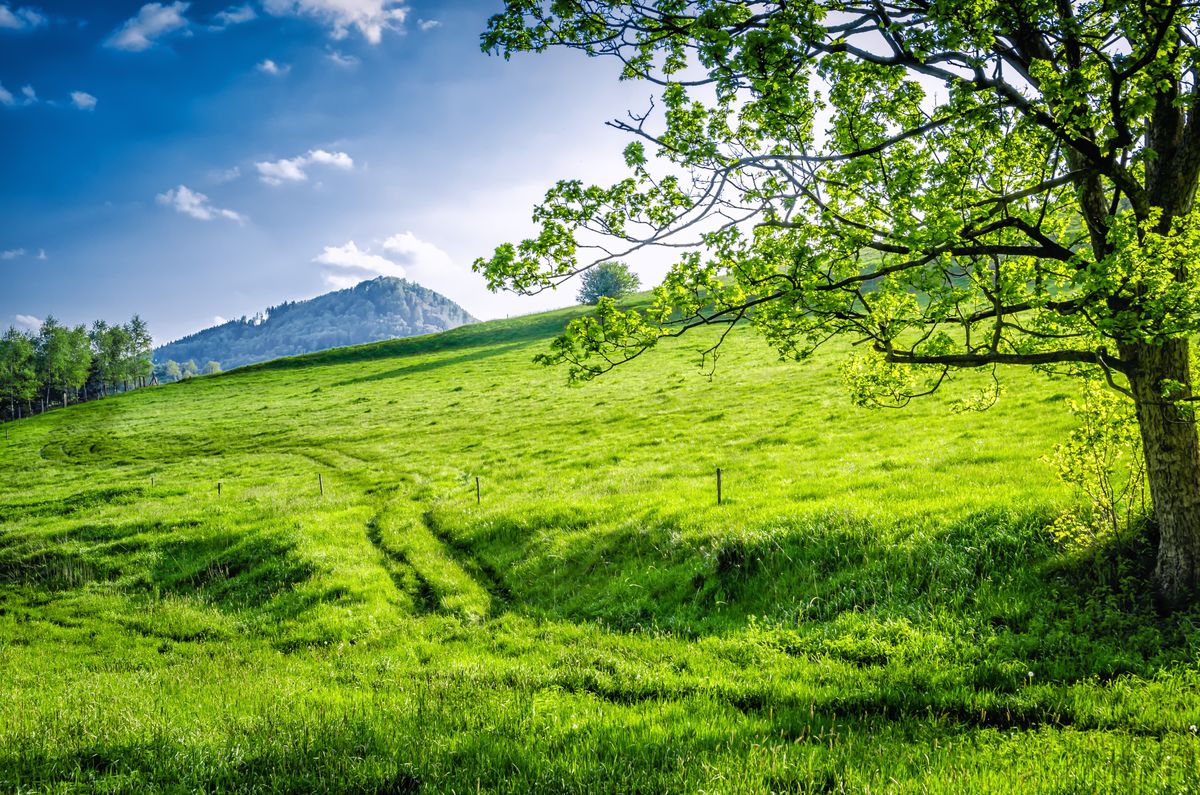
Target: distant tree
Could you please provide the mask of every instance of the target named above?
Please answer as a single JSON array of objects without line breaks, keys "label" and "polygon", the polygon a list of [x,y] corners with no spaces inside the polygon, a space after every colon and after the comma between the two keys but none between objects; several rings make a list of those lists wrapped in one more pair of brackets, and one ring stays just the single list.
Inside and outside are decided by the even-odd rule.
[{"label": "distant tree", "polygon": [[210,360],[205,365],[203,371],[205,375],[220,373],[221,371],[221,366],[219,362]]},{"label": "distant tree", "polygon": [[78,391],[87,380],[91,367],[93,354],[87,329],[81,325],[71,328],[63,326],[53,316],[48,316],[44,322],[37,339],[35,359],[39,376],[45,388],[44,406],[49,407],[51,390],[61,392],[63,406],[69,403],[69,393]]},{"label": "distant tree", "polygon": [[578,299],[582,304],[596,305],[601,298],[619,298],[636,292],[640,285],[640,279],[622,262],[608,262],[597,265],[583,273]]},{"label": "distant tree", "polygon": [[130,374],[136,385],[145,387],[147,379],[153,374],[152,352],[153,348],[153,338],[149,331],[148,324],[135,313],[127,327],[130,340],[129,354],[130,358]]},{"label": "distant tree", "polygon": [[10,420],[17,415],[16,406],[18,402],[26,403],[33,398],[36,393],[38,384],[35,363],[35,349],[33,341],[29,335],[10,327],[0,339],[0,396],[8,402]]},{"label": "distant tree", "polygon": [[199,372],[198,367],[194,359],[190,359],[182,365],[182,378],[189,378],[198,375]]},{"label": "distant tree", "polygon": [[95,320],[89,332],[89,337],[93,355],[91,379],[93,383],[93,393],[97,388],[102,396],[107,394],[107,384],[111,383],[114,366],[107,355],[106,340],[109,329],[108,324],[102,320]]},{"label": "distant tree", "polygon": [[164,373],[165,377],[172,381],[178,381],[182,376],[182,371],[179,364],[173,360],[167,360],[164,365]]}]

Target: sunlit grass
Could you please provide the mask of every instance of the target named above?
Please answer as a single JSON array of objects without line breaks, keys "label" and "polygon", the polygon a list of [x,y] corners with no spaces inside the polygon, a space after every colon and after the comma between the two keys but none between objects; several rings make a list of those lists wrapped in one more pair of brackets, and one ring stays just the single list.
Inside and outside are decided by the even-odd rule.
[{"label": "sunlit grass", "polygon": [[[888,412],[852,407],[838,382],[836,352],[803,365],[780,361],[748,332],[733,335],[712,379],[698,372],[697,343],[665,347],[581,389],[529,361],[574,310],[320,354],[106,399],[11,425],[0,469],[0,790],[83,791],[769,791],[1193,791],[1200,786],[1195,725],[1200,723],[1197,614],[1160,617],[1151,604],[1144,547],[1067,555],[1055,548],[1046,526],[1074,499],[1041,460],[1066,433],[1068,383],[1014,371],[1002,401],[988,413],[952,414],[951,396]],[[716,505],[716,468],[723,469],[724,505]]]}]

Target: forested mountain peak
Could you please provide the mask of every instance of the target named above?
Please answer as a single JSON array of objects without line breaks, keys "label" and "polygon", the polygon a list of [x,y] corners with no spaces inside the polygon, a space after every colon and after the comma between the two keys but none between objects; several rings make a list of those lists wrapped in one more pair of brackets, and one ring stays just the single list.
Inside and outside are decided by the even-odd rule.
[{"label": "forested mountain peak", "polygon": [[153,358],[158,365],[170,360],[182,363],[216,361],[225,369],[277,358],[393,338],[439,332],[474,322],[475,318],[445,296],[404,279],[384,276],[304,301],[289,301],[271,307],[251,317],[242,317],[185,337],[156,349]]}]

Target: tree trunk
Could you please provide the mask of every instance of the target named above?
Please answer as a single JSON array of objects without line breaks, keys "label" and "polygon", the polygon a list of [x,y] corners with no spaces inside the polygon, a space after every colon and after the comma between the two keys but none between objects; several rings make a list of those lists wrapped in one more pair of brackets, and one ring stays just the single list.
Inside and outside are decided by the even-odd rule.
[{"label": "tree trunk", "polygon": [[1188,339],[1178,339],[1160,345],[1140,344],[1122,346],[1122,358],[1134,364],[1129,378],[1143,445],[1147,474],[1159,536],[1155,580],[1167,607],[1182,607],[1194,599],[1200,579],[1200,440],[1195,422],[1180,413],[1174,404],[1163,396],[1165,381],[1179,382],[1185,386],[1172,397],[1190,397],[1192,393]]}]

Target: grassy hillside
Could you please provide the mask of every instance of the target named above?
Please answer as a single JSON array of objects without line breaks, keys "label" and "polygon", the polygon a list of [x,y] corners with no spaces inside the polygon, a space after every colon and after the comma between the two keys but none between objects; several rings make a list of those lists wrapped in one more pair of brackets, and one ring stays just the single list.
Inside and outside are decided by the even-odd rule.
[{"label": "grassy hillside", "polygon": [[[1068,555],[1055,548],[1046,525],[1073,500],[1042,459],[1069,428],[1063,404],[1071,385],[1014,372],[1003,400],[989,413],[952,415],[947,396],[893,412],[853,408],[838,383],[836,354],[806,365],[781,363],[750,333],[734,334],[712,380],[696,372],[698,338],[648,355],[585,388],[566,388],[563,373],[529,363],[576,309],[276,362],[85,404],[12,425],[0,455],[0,791],[477,792],[1045,791],[1050,792],[1176,792],[1200,789],[1198,613],[1162,618],[1150,606],[1145,548]],[[724,469],[725,505],[715,505],[715,468]]]}]

